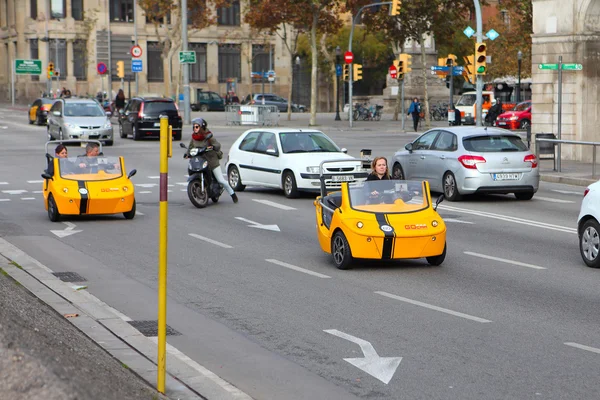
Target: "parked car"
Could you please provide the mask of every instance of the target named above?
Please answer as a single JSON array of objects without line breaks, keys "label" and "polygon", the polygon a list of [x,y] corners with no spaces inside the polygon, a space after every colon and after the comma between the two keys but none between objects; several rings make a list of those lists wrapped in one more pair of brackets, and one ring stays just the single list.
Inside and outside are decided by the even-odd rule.
[{"label": "parked car", "polygon": [[225,107],[225,101],[220,95],[215,92],[209,91],[198,91],[196,102],[190,105],[192,111],[200,111],[204,112],[211,111],[224,111]]},{"label": "parked car", "polygon": [[48,112],[49,112],[54,102],[54,98],[44,98],[37,98],[30,106],[28,112],[28,120],[29,124],[44,125],[47,123]]},{"label": "parked car", "polygon": [[507,111],[498,116],[496,120],[496,126],[512,130],[519,129],[527,129],[531,123],[532,101],[526,101],[517,104],[511,111]]},{"label": "parked car", "polygon": [[586,265],[593,268],[600,268],[600,181],[588,186],[585,190],[578,218],[578,232],[580,253]]},{"label": "parked car", "polygon": [[[242,102],[243,105],[247,104],[254,105],[273,105],[277,106],[280,112],[287,112],[288,106],[288,101],[281,97],[273,94],[265,93],[261,94],[247,95]],[[301,111],[296,104],[292,104],[292,112],[296,112]]]},{"label": "parked car", "polygon": [[530,200],[538,189],[540,177],[537,158],[527,147],[519,135],[503,129],[487,127],[458,127],[432,128],[412,142],[407,144],[403,150],[396,152],[391,162],[393,177],[397,179],[416,180],[428,180],[432,191],[444,193],[446,200],[457,201],[464,195],[479,193],[495,193],[502,194],[513,193],[518,200]]},{"label": "parked car", "polygon": [[[327,170],[331,175],[326,183],[328,188],[339,188],[343,181],[355,182],[366,179],[368,171],[362,167],[361,162],[352,162],[353,158],[347,154],[346,148],[341,149],[328,137],[321,131],[287,128],[279,128],[247,130],[231,146],[226,167],[229,183],[235,191],[242,191],[248,185],[262,186],[283,189],[285,196],[289,198],[297,197],[300,191],[320,191],[319,166],[323,160],[350,160],[337,166],[337,170]],[[338,175],[334,172],[344,172],[346,175]]]},{"label": "parked car", "polygon": [[134,140],[138,140],[149,137],[160,137],[160,115],[168,115],[169,125],[172,125],[173,140],[181,140],[182,136],[182,119],[176,104],[172,99],[159,97],[135,97],[130,100],[127,106],[119,115],[119,132],[121,138],[126,138],[131,134]]},{"label": "parked car", "polygon": [[106,112],[94,99],[78,98],[63,98],[55,100],[50,110],[47,128],[48,140],[83,139],[90,139],[102,141],[105,145],[109,146],[113,145],[113,128],[110,120],[111,112]]}]

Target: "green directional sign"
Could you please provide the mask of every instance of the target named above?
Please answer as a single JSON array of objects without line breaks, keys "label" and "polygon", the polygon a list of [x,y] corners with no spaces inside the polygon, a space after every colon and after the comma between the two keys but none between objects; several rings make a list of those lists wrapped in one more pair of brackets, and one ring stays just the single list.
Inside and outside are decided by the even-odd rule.
[{"label": "green directional sign", "polygon": [[558,64],[539,64],[538,67],[541,70],[558,70]]},{"label": "green directional sign", "polygon": [[578,71],[582,70],[582,65],[580,64],[563,64],[562,67],[563,70],[574,70]]},{"label": "green directional sign", "polygon": [[42,60],[31,60],[15,59],[15,74],[31,74],[40,75],[42,72]]},{"label": "green directional sign", "polygon": [[180,51],[179,54],[179,63],[182,64],[186,63],[189,64],[195,64],[196,62],[196,52],[194,51]]}]

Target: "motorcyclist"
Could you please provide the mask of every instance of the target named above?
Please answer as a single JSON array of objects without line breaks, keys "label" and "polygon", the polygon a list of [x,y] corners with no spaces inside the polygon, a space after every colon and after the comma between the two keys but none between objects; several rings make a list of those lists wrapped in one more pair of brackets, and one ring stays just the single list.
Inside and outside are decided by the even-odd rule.
[{"label": "motorcyclist", "polygon": [[207,147],[208,151],[203,154],[209,164],[209,167],[215,178],[225,189],[230,195],[234,203],[238,203],[238,198],[234,191],[224,178],[220,165],[219,160],[222,156],[222,152],[220,151],[221,145],[207,128],[207,122],[202,118],[196,118],[192,120],[193,133],[188,147],[188,151],[194,148],[200,148]]}]

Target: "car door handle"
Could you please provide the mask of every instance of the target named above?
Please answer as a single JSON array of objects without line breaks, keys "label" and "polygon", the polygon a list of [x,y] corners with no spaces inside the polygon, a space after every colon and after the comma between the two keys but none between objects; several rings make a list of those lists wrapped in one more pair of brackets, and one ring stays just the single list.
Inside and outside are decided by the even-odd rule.
[{"label": "car door handle", "polygon": [[445,155],[441,155],[440,157],[439,155],[439,158],[444,160],[445,159],[446,159]]}]

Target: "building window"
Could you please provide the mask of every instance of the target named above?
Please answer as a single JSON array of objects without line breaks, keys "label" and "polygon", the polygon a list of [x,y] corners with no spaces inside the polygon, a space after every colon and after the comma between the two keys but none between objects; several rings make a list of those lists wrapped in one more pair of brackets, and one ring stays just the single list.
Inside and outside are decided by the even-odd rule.
[{"label": "building window", "polygon": [[161,57],[162,50],[162,46],[157,42],[147,42],[147,68],[148,72],[147,74],[148,82],[164,82],[163,70],[164,71],[163,65],[163,61]]},{"label": "building window", "polygon": [[[152,23],[156,22],[159,24],[164,24],[164,17],[157,17],[153,18],[146,15],[145,20],[146,18],[146,23]],[[167,23],[168,25],[171,24],[171,14],[167,12],[166,17]],[[155,13],[158,14],[158,13],[159,12]]]},{"label": "building window", "polygon": [[37,0],[30,0],[30,17],[35,20],[37,19],[37,13],[38,15],[37,6]]},{"label": "building window", "polygon": [[59,79],[65,81],[67,72],[66,41],[63,39],[50,39],[50,60],[54,62],[55,70],[60,72]]},{"label": "building window", "polygon": [[134,15],[133,10],[133,0],[111,0],[110,11],[110,17],[111,21],[118,22],[133,22]]},{"label": "building window", "polygon": [[218,74],[219,82],[227,82],[227,78],[234,78],[238,83],[241,79],[241,52],[240,45],[236,44],[225,44],[219,45],[218,64],[219,76]]},{"label": "building window", "polygon": [[54,19],[65,18],[66,11],[66,0],[50,0],[51,2],[51,18]]},{"label": "building window", "polygon": [[508,27],[510,27],[510,16],[508,11],[506,10],[501,10],[500,12],[503,23]]},{"label": "building window", "polygon": [[196,64],[190,64],[190,82],[207,82],[207,45],[204,43],[190,43],[188,47],[190,51],[196,51]]},{"label": "building window", "polygon": [[264,77],[263,73],[267,72],[271,69],[269,61],[269,46],[259,45],[252,45],[252,82],[261,82]]},{"label": "building window", "polygon": [[74,67],[73,74],[78,81],[83,81],[87,80],[87,68],[88,64],[87,55],[87,40],[74,40],[73,45],[73,50],[74,60],[73,58]]},{"label": "building window", "polygon": [[[32,60],[37,60],[39,57],[39,48],[38,41],[37,39],[33,39],[29,41],[30,45],[30,56]],[[39,81],[41,76],[37,75],[30,75],[32,81]]]},{"label": "building window", "polygon": [[240,26],[240,4],[239,0],[230,0],[230,4],[226,7],[222,7],[217,10],[218,21],[218,25],[231,26]]},{"label": "building window", "polygon": [[71,0],[72,12],[72,16],[74,20],[81,21],[83,20],[83,14],[84,16],[83,9],[83,0]]}]

